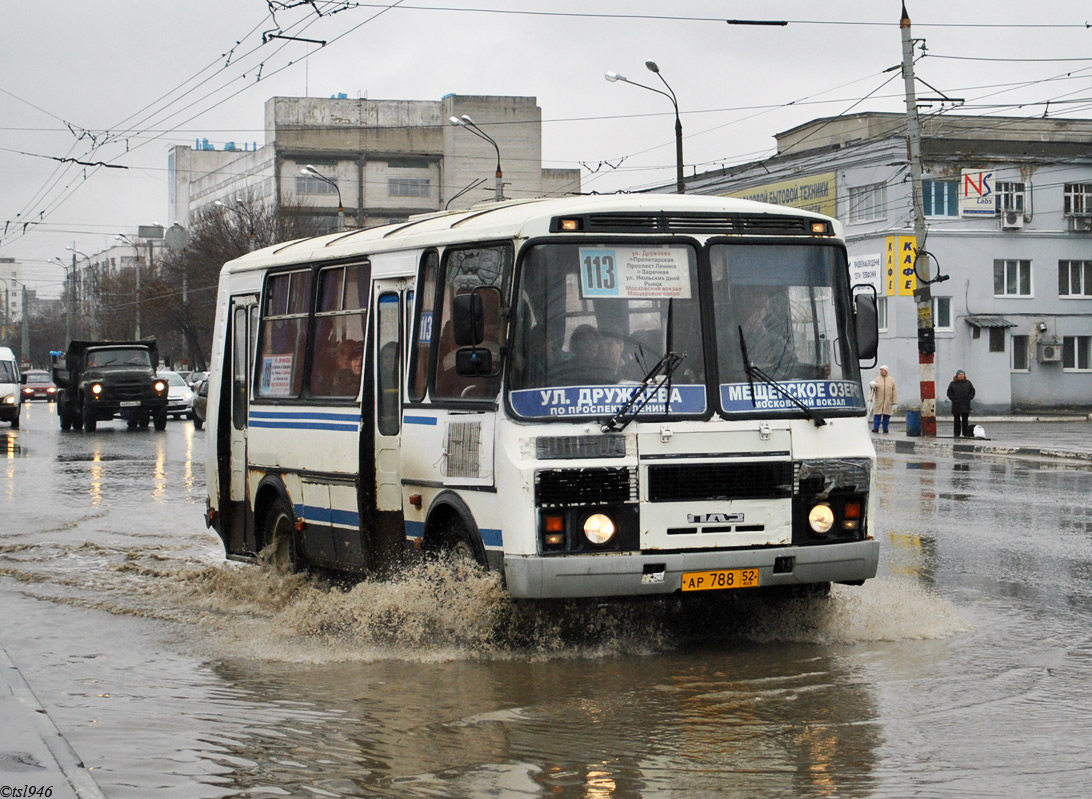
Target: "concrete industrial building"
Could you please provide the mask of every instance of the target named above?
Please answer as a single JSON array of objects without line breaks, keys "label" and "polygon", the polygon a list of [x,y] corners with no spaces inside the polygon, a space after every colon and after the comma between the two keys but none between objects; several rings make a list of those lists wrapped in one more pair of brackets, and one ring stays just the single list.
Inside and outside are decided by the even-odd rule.
[{"label": "concrete industrial building", "polygon": [[[494,198],[499,149],[504,198],[559,196],[580,191],[580,170],[541,168],[541,111],[533,97],[508,97],[448,95],[438,101],[379,100],[338,98],[273,97],[265,103],[265,145],[228,143],[219,151],[202,139],[196,147],[176,146],[169,152],[169,219],[187,227],[193,213],[218,201],[230,207],[240,196],[316,218],[325,229],[336,230],[339,192],[347,227],[369,227],[448,207],[463,208]],[[489,141],[448,121],[466,115],[497,144],[495,148]],[[300,173],[307,165],[313,166],[327,181]]]},{"label": "concrete industrial building", "polygon": [[[945,389],[957,369],[964,368],[977,389],[975,412],[1005,412],[1092,406],[1092,120],[935,115],[921,120],[922,186],[931,274],[949,277],[930,286],[936,342],[936,387],[939,413],[948,411]],[[874,284],[881,300],[881,362],[888,364],[898,383],[902,409],[917,404],[919,376],[915,290],[919,288],[913,269],[913,211],[904,114],[864,113],[813,121],[776,135],[777,154],[769,159],[687,178],[687,192],[744,197],[821,211],[844,222],[854,282]]]}]

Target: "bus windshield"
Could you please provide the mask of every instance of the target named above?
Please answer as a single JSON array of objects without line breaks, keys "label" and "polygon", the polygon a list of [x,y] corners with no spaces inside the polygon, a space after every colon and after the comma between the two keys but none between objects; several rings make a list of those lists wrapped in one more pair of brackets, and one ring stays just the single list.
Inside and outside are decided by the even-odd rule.
[{"label": "bus windshield", "polygon": [[719,393],[723,412],[783,411],[793,413],[800,412],[798,402],[815,411],[864,408],[857,360],[851,348],[845,262],[840,249],[809,244],[716,244],[710,247],[714,327],[716,331]]},{"label": "bus windshield", "polygon": [[682,359],[666,380],[653,385],[639,404],[641,416],[664,414],[703,414],[707,408],[699,294],[694,247],[676,243],[585,242],[541,244],[530,248],[523,260],[516,302],[509,399],[514,413],[525,418],[613,414],[628,402],[649,373],[656,370],[669,352]]}]

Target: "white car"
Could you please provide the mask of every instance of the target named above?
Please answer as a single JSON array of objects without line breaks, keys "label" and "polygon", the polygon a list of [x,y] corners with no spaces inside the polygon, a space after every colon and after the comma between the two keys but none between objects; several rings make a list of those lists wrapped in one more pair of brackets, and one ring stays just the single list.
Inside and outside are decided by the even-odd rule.
[{"label": "white car", "polygon": [[167,380],[169,387],[169,396],[167,408],[167,414],[177,419],[186,418],[193,419],[193,404],[195,395],[192,389],[186,382],[183,377],[176,372],[171,371],[159,370],[156,375]]}]

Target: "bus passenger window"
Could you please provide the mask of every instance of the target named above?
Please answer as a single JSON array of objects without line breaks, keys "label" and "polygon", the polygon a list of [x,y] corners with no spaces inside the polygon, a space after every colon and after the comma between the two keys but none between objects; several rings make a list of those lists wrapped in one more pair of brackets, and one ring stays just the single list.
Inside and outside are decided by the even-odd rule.
[{"label": "bus passenger window", "polygon": [[302,388],[304,355],[307,344],[307,324],[309,309],[311,282],[311,270],[301,270],[272,275],[268,278],[263,302],[261,332],[262,339],[257,395],[263,397],[297,397]]},{"label": "bus passenger window", "polygon": [[419,401],[425,398],[432,334],[432,325],[437,281],[438,257],[436,251],[429,251],[423,256],[420,282],[418,314],[413,327],[414,334],[410,351],[410,370],[411,378],[408,390],[410,400]]},{"label": "bus passenger window", "polygon": [[368,292],[370,288],[370,264],[363,264],[323,268],[319,271],[315,327],[308,390],[312,398],[336,398],[341,401],[356,397],[360,391],[363,356],[364,328]]}]

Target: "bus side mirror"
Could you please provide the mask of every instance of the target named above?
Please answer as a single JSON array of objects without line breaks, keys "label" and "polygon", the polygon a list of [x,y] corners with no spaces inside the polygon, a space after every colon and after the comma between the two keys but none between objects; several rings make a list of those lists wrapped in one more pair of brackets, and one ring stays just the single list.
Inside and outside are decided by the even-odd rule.
[{"label": "bus side mirror", "polygon": [[482,299],[478,291],[453,296],[452,312],[454,337],[456,345],[460,347],[469,346],[473,347],[481,344],[484,338],[484,316]]},{"label": "bus side mirror", "polygon": [[871,293],[865,292],[854,294],[855,309],[856,335],[858,347],[858,359],[863,360],[871,360],[877,357],[879,339],[878,330],[878,322],[877,301],[874,288]]}]

